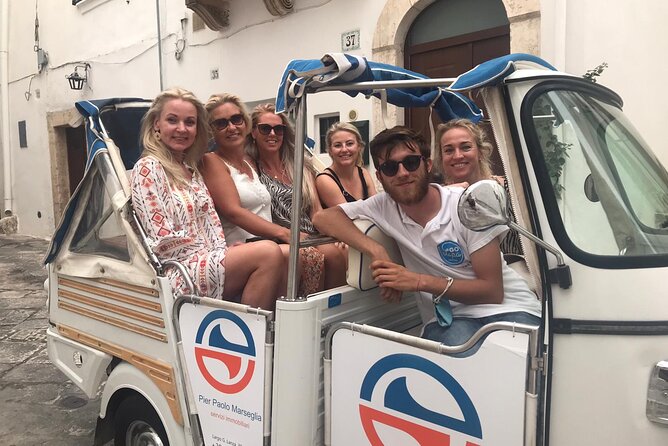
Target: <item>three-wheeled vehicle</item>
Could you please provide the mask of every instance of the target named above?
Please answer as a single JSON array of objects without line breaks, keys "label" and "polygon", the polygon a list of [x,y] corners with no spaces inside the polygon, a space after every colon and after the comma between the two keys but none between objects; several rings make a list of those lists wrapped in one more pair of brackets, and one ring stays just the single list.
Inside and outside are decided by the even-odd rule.
[{"label": "three-wheeled vehicle", "polygon": [[[132,210],[127,173],[139,156],[138,127],[149,102],[138,100],[89,101],[76,104],[86,123],[89,152],[86,175],[75,192],[56,231],[47,257],[49,308],[48,348],[50,359],[91,398],[101,391],[101,405],[95,444],[103,444],[113,437],[118,445],[423,445],[516,445],[629,444],[660,445],[668,444],[668,306],[662,280],[668,265],[668,175],[624,116],[621,97],[603,86],[558,71],[534,56],[512,55],[484,63],[456,79],[432,79],[395,67],[340,55],[289,65],[278,93],[277,108],[295,111],[298,148],[305,140],[307,97],[322,91],[361,92],[401,106],[432,105],[443,117],[477,116],[477,108],[461,94],[474,91],[483,97],[510,188],[508,200],[518,226],[529,229],[522,241],[528,281],[542,302],[543,320],[540,328],[504,322],[486,326],[463,346],[449,347],[415,336],[422,322],[415,296],[405,295],[399,304],[384,303],[368,272],[368,258],[350,249],[348,285],[307,296],[296,296],[296,255],[291,256],[288,293],[271,312],[200,296],[191,283],[189,293],[174,296],[164,272],[171,267],[187,274],[179,263],[159,262]],[[459,205],[463,220],[473,229],[509,223],[505,193],[483,182],[468,189]],[[385,244],[399,262],[400,250],[370,222],[359,221],[358,228]],[[302,152],[296,151],[294,208],[299,210]],[[488,334],[479,351],[468,357],[452,357]],[[300,243],[297,224],[292,225],[292,246]]]}]

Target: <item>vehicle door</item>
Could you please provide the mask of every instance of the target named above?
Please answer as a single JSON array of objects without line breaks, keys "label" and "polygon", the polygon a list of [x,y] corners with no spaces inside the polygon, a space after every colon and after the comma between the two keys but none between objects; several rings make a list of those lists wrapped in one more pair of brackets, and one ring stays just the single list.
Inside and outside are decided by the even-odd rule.
[{"label": "vehicle door", "polygon": [[[477,352],[469,357],[453,357],[449,355],[462,349],[378,328],[347,323],[343,323],[331,329],[327,337],[325,358],[326,424],[325,443],[335,446],[358,445],[386,446],[427,445],[480,446],[484,445],[511,446],[533,443],[534,421],[536,416],[535,376],[529,352],[537,350],[538,328],[509,323],[496,323],[482,328],[490,334]],[[474,345],[476,338],[467,344]]]},{"label": "vehicle door", "polygon": [[548,312],[548,352],[545,445],[668,444],[668,373],[665,362],[668,358],[668,310],[665,281],[668,271],[668,174],[621,111],[622,101],[614,92],[588,81],[572,77],[551,75],[546,77],[518,77],[508,79],[505,92],[517,129],[513,139],[534,233],[561,251],[572,274],[572,287],[565,289],[549,283],[550,270],[556,265],[553,255],[540,253],[546,308]]}]

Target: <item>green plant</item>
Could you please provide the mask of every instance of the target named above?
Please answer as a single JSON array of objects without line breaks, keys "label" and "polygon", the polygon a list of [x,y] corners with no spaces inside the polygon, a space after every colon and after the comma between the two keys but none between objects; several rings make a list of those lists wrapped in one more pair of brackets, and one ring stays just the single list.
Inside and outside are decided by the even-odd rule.
[{"label": "green plant", "polygon": [[585,74],[582,77],[594,83],[596,83],[596,78],[600,76],[604,70],[609,65],[605,62],[603,62],[597,66],[593,69],[587,70]]},{"label": "green plant", "polygon": [[561,198],[564,187],[560,183],[560,179],[562,175],[564,166],[569,156],[567,151],[572,148],[573,144],[560,141],[555,132],[555,119],[551,104],[546,96],[542,96],[535,102],[533,107],[536,129],[548,173],[555,195],[557,199]]},{"label": "green plant", "polygon": [[563,142],[558,140],[557,136],[551,133],[544,145],[543,150],[543,154],[550,179],[555,195],[557,199],[561,198],[564,187],[559,182],[564,166],[569,155],[567,151],[572,148],[572,144]]}]

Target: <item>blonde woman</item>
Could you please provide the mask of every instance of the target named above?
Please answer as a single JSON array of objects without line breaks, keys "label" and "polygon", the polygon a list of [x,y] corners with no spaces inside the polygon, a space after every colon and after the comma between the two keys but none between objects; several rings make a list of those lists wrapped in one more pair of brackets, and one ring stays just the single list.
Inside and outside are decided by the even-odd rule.
[{"label": "blonde woman", "polygon": [[[153,102],[142,122],[141,135],[144,151],[134,167],[131,176],[133,207],[148,236],[150,245],[161,261],[176,260],[185,266],[200,294],[215,298],[235,301],[269,310],[273,309],[277,294],[275,284],[279,279],[283,259],[279,246],[269,241],[258,244],[228,247],[226,243],[224,233],[210,196],[197,167],[207,147],[208,131],[206,112],[201,104],[191,92],[177,87],[160,93]],[[182,278],[175,269],[168,269],[167,274],[175,291],[183,292],[185,288]]]},{"label": "blonde woman", "polygon": [[[478,125],[466,119],[455,119],[439,125],[436,134],[436,139],[439,143],[440,149],[436,151],[434,165],[443,170],[445,185],[456,184],[466,186],[485,179],[494,179],[506,188],[508,193],[508,185],[505,177],[492,175],[491,163],[492,145],[487,139],[484,130]],[[510,230],[501,243],[501,251],[505,254],[516,255],[507,259],[514,260],[523,255],[519,235],[516,231]]]},{"label": "blonde woman", "polygon": [[[245,151],[252,127],[251,119],[240,97],[227,93],[211,95],[206,104],[216,149],[204,156],[202,171],[205,181],[211,192],[217,211],[220,216],[227,234],[232,234],[234,243],[251,241],[258,237],[277,240],[285,258],[282,277],[278,287],[285,294],[287,282],[287,261],[289,253],[290,229],[272,222],[272,198],[266,187],[261,181],[253,159]],[[300,248],[299,265],[301,270],[298,294],[304,296],[322,290],[324,286],[324,255],[315,248]]]},{"label": "blonde woman", "polygon": [[359,131],[353,124],[338,122],[333,125],[326,134],[327,150],[333,163],[316,177],[316,187],[323,208],[331,207],[342,203],[355,201],[359,199],[363,200],[376,194],[375,185],[369,172],[362,167],[362,152],[365,146]]},{"label": "blonde woman", "polygon": [[[290,227],[292,207],[292,177],[295,150],[294,141],[294,129],[285,114],[276,114],[273,104],[262,104],[255,107],[252,114],[252,142],[248,148],[250,156],[255,160],[260,180],[268,189],[272,199],[272,221],[286,228]],[[311,218],[321,207],[315,186],[316,171],[306,156],[304,160],[303,200],[300,211],[300,231],[312,235],[319,234],[312,222]],[[324,287],[327,289],[345,284],[347,256],[344,249],[334,244],[318,245],[317,250],[323,254],[325,263]]]}]

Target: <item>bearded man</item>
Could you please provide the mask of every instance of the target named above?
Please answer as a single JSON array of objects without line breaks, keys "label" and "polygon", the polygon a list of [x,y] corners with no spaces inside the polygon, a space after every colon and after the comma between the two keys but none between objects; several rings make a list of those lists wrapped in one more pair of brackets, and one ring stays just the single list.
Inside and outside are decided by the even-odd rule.
[{"label": "bearded man", "polygon": [[[321,233],[335,237],[371,257],[371,267],[374,279],[381,289],[381,296],[390,302],[400,300],[402,291],[418,291],[421,314],[426,323],[422,336],[451,346],[464,344],[481,326],[498,321],[506,321],[535,325],[540,325],[540,303],[525,281],[504,262],[498,244],[509,228],[501,225],[482,232],[474,232],[464,227],[457,216],[457,203],[463,189],[428,183],[432,166],[429,147],[421,136],[409,128],[398,126],[379,133],[370,144],[370,152],[384,191],[366,200],[343,204],[318,212],[312,220]],[[392,262],[384,247],[362,233],[351,221],[357,218],[364,218],[372,221],[398,244],[405,267]],[[463,355],[474,354],[483,339]]]}]

